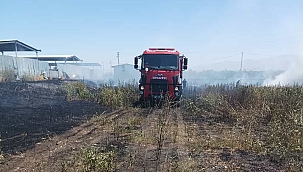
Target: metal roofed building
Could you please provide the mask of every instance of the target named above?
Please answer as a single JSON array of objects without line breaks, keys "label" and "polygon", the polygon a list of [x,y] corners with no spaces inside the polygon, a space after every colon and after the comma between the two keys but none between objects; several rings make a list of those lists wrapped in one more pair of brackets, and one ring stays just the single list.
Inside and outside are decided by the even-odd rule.
[{"label": "metal roofed building", "polygon": [[74,55],[40,55],[35,57],[29,56],[19,56],[23,58],[36,59],[40,61],[51,61],[55,62],[60,61],[65,61],[63,62],[70,61],[76,62],[81,61],[81,62],[84,60],[82,60],[76,56]]},{"label": "metal roofed building", "polygon": [[[74,68],[77,66],[71,66],[67,64],[70,64],[65,62],[76,62],[83,61],[75,55],[42,55],[40,56],[35,56],[37,57],[29,56],[19,56],[26,59],[34,59],[40,61],[48,62],[49,66],[49,76],[51,76],[55,78],[60,78],[61,74],[64,78],[75,78],[73,77],[69,77],[69,75],[72,76],[84,77],[84,73],[88,73],[88,72],[84,72],[82,68]],[[57,61],[63,62],[65,63],[57,63]],[[86,78],[89,76],[87,75],[89,74],[85,75]]]},{"label": "metal roofed building", "polygon": [[94,67],[101,67],[101,64],[97,63],[75,63],[72,65],[81,66]]},{"label": "metal roofed building", "polygon": [[119,65],[112,66],[113,70],[114,68],[114,79],[117,81],[126,82],[130,81],[135,80],[137,81],[140,77],[140,72],[139,72],[134,69],[134,65],[130,64],[121,64]]},{"label": "metal roofed building", "polygon": [[15,52],[17,58],[18,54],[17,51],[31,51],[36,52],[36,56],[39,54],[37,53],[42,51],[38,49],[37,49],[22,42],[18,40],[0,40],[0,51],[4,56],[4,52]]},{"label": "metal roofed building", "polygon": [[[23,77],[29,76],[35,78],[33,77],[38,77],[41,75],[42,71],[48,70],[48,64],[45,62],[41,62],[37,60],[34,60],[19,58],[18,52],[35,52],[35,56],[38,56],[38,52],[41,52],[41,50],[33,47],[27,44],[15,39],[10,39],[12,40],[0,40],[0,71],[6,71],[10,72],[10,75],[15,75],[12,77],[17,80],[21,79]],[[15,55],[11,55],[9,54],[11,53],[15,53]],[[2,75],[0,78],[4,78],[6,77]],[[10,52],[10,53],[6,53],[6,52]]]}]

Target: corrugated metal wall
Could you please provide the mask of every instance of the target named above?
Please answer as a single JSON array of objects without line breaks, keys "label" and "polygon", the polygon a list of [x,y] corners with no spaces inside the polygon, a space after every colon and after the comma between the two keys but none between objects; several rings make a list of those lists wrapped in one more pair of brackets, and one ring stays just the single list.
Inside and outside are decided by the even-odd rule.
[{"label": "corrugated metal wall", "polygon": [[11,69],[15,71],[15,75],[16,74],[20,77],[24,75],[37,76],[39,76],[43,71],[47,72],[49,68],[49,67],[47,62],[42,62],[37,60],[21,58],[19,57],[14,57],[10,56],[0,55],[0,71]]},{"label": "corrugated metal wall", "polygon": [[15,57],[3,55],[0,55],[0,71],[1,71],[9,69],[14,70],[16,75],[18,75],[21,79],[23,75],[32,76],[38,76],[43,73],[41,72],[46,72],[46,76],[55,77],[64,77],[64,72],[72,79],[79,79],[96,80],[101,79],[100,70],[101,69],[90,69],[87,67],[80,66],[76,66],[71,64],[57,64],[57,69],[59,69],[60,70],[56,72],[54,71],[50,71],[49,73],[49,66],[48,62],[45,62],[34,59],[28,59],[19,57]]}]

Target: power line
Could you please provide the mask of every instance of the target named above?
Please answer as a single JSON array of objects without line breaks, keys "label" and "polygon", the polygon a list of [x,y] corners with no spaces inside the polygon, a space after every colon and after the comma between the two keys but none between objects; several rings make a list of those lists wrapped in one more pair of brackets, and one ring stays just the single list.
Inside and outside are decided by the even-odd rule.
[{"label": "power line", "polygon": [[191,53],[195,53],[204,52],[202,51],[192,51],[190,52],[181,52],[183,53],[187,53],[185,54]]},{"label": "power line", "polygon": [[[214,59],[219,59],[224,58],[233,57],[241,54],[239,52],[238,54],[227,56],[216,58]],[[185,54],[191,53],[195,53],[204,52],[202,51],[193,51],[189,52],[181,52]]]},{"label": "power line", "polygon": [[228,56],[222,57],[211,59],[210,60],[224,59],[225,58],[233,57],[241,55],[241,53],[237,53],[239,54],[236,54]]},{"label": "power line", "polygon": [[259,55],[261,54],[257,54],[244,52],[245,54],[252,55]]}]

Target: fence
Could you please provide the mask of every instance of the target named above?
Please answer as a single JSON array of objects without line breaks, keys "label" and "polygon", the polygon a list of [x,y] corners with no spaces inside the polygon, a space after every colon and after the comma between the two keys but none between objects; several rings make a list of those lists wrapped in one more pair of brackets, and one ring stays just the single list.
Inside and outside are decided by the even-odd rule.
[{"label": "fence", "polygon": [[49,67],[47,62],[42,62],[37,60],[14,57],[10,56],[0,55],[0,71],[11,70],[13,70],[18,77],[21,77],[27,75],[34,76],[38,76],[44,71],[48,71]]},{"label": "fence", "polygon": [[41,72],[46,72],[46,76],[51,77],[66,77],[65,73],[72,79],[78,79],[97,80],[97,78],[101,79],[101,69],[91,69],[87,67],[80,66],[76,66],[72,64],[57,64],[57,67],[58,71],[53,71],[49,72],[49,66],[48,62],[41,61],[34,59],[28,59],[19,57],[15,57],[3,55],[0,55],[0,72],[7,71],[9,70],[15,72],[13,73],[14,77],[17,77],[22,78],[26,76],[30,76],[32,77],[39,76],[43,73]]}]

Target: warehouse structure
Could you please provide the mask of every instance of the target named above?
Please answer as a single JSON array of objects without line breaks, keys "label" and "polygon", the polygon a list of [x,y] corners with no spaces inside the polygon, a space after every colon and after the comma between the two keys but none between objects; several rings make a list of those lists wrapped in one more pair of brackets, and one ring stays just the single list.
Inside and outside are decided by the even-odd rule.
[{"label": "warehouse structure", "polygon": [[[69,64],[65,62],[73,62],[73,63],[78,62],[82,62],[83,60],[74,55],[43,55],[39,56],[18,56],[27,59],[39,60],[40,61],[47,62],[49,66],[48,72],[48,76],[52,78],[61,79],[80,79],[84,77],[83,75],[83,73],[85,73],[82,68],[80,68],[76,69],[71,66],[65,64]],[[59,64],[56,62],[63,62],[65,63],[59,63]],[[87,76],[85,77],[86,79],[87,77]]]},{"label": "warehouse structure", "polygon": [[[99,64],[84,64],[82,60],[75,55],[40,55],[37,53],[42,51],[18,40],[2,40],[0,43],[0,51],[2,55],[0,55],[0,71],[13,70],[17,78],[21,78],[26,75],[33,76],[47,75],[48,78],[79,79],[89,79],[87,80],[96,79],[98,76],[95,74],[100,73],[100,70],[94,69],[90,69],[89,66],[102,66]],[[35,55],[29,56],[21,56],[17,53],[21,51],[30,52],[35,52]],[[6,52],[15,52],[15,57],[7,54]],[[81,64],[83,65],[76,65]]]},{"label": "warehouse structure", "polygon": [[15,52],[15,56],[18,57],[18,51],[25,51],[29,52],[29,51],[37,53],[36,54],[36,56],[38,56],[38,52],[41,52],[41,50],[37,49],[22,42],[18,40],[0,40],[0,51],[4,56],[4,52]]},{"label": "warehouse structure", "polygon": [[127,64],[123,64],[112,66],[112,67],[114,70],[114,79],[115,81],[126,82],[130,82],[134,80],[137,81],[140,79],[140,72],[136,71],[133,66],[134,65],[130,64],[125,63]]}]

